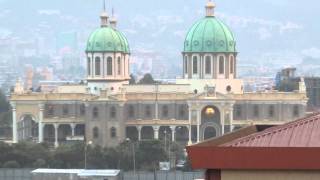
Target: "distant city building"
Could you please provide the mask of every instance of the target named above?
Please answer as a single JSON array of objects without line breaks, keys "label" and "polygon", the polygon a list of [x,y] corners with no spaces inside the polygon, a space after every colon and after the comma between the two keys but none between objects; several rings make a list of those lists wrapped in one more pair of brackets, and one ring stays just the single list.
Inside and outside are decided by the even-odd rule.
[{"label": "distant city building", "polygon": [[298,77],[294,74],[296,74],[296,68],[286,68],[280,71],[277,76],[278,76],[277,88],[278,90],[287,92],[298,91],[299,87],[301,90],[301,86],[306,89],[308,100],[307,106],[310,111],[319,111],[320,109],[320,77]]},{"label": "distant city building", "polygon": [[72,84],[58,86],[53,92],[32,92],[19,89],[10,95],[13,115],[13,143],[28,140],[52,143],[56,146],[67,141],[78,140],[91,141],[95,144],[106,146],[115,146],[128,138],[132,140],[159,139],[169,138],[173,141],[191,144],[206,139],[224,134],[238,128],[252,124],[274,125],[300,118],[305,116],[307,99],[305,89],[287,93],[274,91],[252,92],[244,92],[243,80],[237,77],[237,57],[236,42],[232,32],[225,24],[216,17],[214,12],[215,4],[209,0],[206,6],[206,16],[198,21],[190,29],[183,44],[182,61],[183,70],[181,74],[182,79],[176,79],[174,83],[147,85],[129,85],[130,73],[129,67],[131,56],[128,42],[124,34],[117,29],[117,21],[113,16],[110,20],[105,10],[101,15],[101,27],[97,28],[89,37],[86,48],[86,60],[87,74],[86,83],[76,85]]}]

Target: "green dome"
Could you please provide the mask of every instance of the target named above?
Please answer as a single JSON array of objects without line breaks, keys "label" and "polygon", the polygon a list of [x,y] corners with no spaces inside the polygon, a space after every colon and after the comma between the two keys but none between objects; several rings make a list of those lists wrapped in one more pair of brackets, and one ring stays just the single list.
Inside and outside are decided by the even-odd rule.
[{"label": "green dome", "polygon": [[111,27],[100,27],[91,34],[87,42],[86,51],[87,52],[117,52],[130,53],[129,45],[127,40],[125,36],[122,33]]},{"label": "green dome", "polygon": [[213,16],[208,16],[196,22],[189,31],[186,37],[184,45],[184,52],[215,52],[213,53],[222,52],[237,52],[235,47],[236,43],[234,39],[233,35],[229,28],[219,20]]}]

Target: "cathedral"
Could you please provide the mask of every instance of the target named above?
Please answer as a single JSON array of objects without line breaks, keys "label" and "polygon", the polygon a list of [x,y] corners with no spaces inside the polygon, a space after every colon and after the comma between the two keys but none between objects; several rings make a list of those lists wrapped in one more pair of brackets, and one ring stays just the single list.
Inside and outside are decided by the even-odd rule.
[{"label": "cathedral", "polygon": [[47,142],[57,147],[61,144],[76,141],[84,141],[107,147],[113,147],[128,139],[135,141],[155,139],[165,139],[183,144],[192,144],[210,138],[215,137],[252,124],[261,125],[276,125],[285,123],[305,116],[307,100],[306,91],[303,81],[299,85],[299,90],[292,92],[281,92],[272,90],[260,92],[244,92],[242,79],[237,77],[237,58],[236,41],[231,29],[215,15],[215,4],[209,0],[205,7],[205,16],[195,22],[186,35],[185,41],[181,42],[182,52],[181,62],[183,66],[180,79],[176,79],[176,83],[172,84],[134,85],[129,84],[130,74],[130,48],[129,43],[125,36],[117,27],[117,21],[115,17],[109,17],[105,9],[100,16],[101,22],[100,27],[93,31],[88,39],[85,51],[86,55],[87,76],[84,84],[69,84],[58,86],[54,91],[46,92],[32,92],[24,89],[18,81],[10,98],[12,108],[13,134],[13,143],[24,141]]}]

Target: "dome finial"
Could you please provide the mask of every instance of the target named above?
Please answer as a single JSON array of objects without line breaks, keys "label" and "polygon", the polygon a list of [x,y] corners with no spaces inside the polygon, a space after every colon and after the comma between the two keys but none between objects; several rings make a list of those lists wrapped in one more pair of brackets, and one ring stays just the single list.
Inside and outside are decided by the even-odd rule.
[{"label": "dome finial", "polygon": [[112,17],[111,15],[110,23],[111,27],[115,29],[117,24],[117,20],[114,14],[114,8],[112,8]]},{"label": "dome finial", "polygon": [[211,1],[213,0],[208,0],[208,1],[205,7],[206,11],[206,15],[207,17],[211,17],[215,16],[214,13],[215,4]]},{"label": "dome finial", "polygon": [[106,5],[105,0],[103,0],[103,11],[100,16],[101,22],[101,27],[107,27],[108,23],[108,15],[106,11]]}]

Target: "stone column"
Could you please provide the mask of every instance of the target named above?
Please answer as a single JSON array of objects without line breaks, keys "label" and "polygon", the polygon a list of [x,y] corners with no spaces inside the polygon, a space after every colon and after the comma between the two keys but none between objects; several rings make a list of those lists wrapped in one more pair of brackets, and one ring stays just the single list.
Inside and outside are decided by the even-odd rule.
[{"label": "stone column", "polygon": [[76,124],[72,123],[73,124],[70,124],[72,132],[72,137],[76,136],[75,135],[75,130]]},{"label": "stone column", "polygon": [[40,104],[39,107],[39,114],[38,129],[38,142],[41,143],[43,142],[43,113],[44,109],[43,104]]},{"label": "stone column", "polygon": [[189,113],[188,117],[189,121],[189,138],[188,145],[191,145],[192,143],[192,131],[191,133],[192,127],[192,111],[190,106],[189,104],[189,108],[187,109],[189,109]]},{"label": "stone column", "polygon": [[225,121],[225,111],[223,107],[221,110],[221,126],[222,126],[221,130],[221,134],[219,135],[223,135],[224,133],[225,127],[224,129]]},{"label": "stone column", "polygon": [[11,103],[12,109],[12,118],[13,122],[12,127],[12,134],[13,132],[12,136],[13,134],[12,139],[13,143],[17,143],[18,141],[18,137],[17,122],[17,118],[16,109],[16,105],[15,103]]},{"label": "stone column", "polygon": [[141,131],[142,127],[140,126],[136,126],[136,127],[138,131],[138,141],[141,141]]},{"label": "stone column", "polygon": [[200,142],[200,127],[201,121],[200,123],[201,119],[201,113],[200,109],[197,109],[197,142]]},{"label": "stone column", "polygon": [[59,146],[58,139],[58,132],[59,124],[55,123],[54,125],[55,133],[55,139],[54,146],[57,147]]},{"label": "stone column", "polygon": [[43,122],[39,122],[38,127],[38,142],[40,143],[44,142],[44,140],[43,129],[45,124]]},{"label": "stone column", "polygon": [[221,116],[224,118],[221,118],[221,135],[225,134],[224,133],[224,126],[226,122],[225,121],[225,117],[224,119],[225,115],[225,112],[223,108],[221,111]]},{"label": "stone column", "polygon": [[230,132],[232,132],[234,128],[233,121],[233,108],[231,108],[229,113],[230,123]]},{"label": "stone column", "polygon": [[170,126],[172,137],[172,142],[176,141],[175,140],[176,126]]},{"label": "stone column", "polygon": [[154,134],[154,139],[158,140],[159,138],[159,128],[161,127],[157,126],[153,126]]}]

